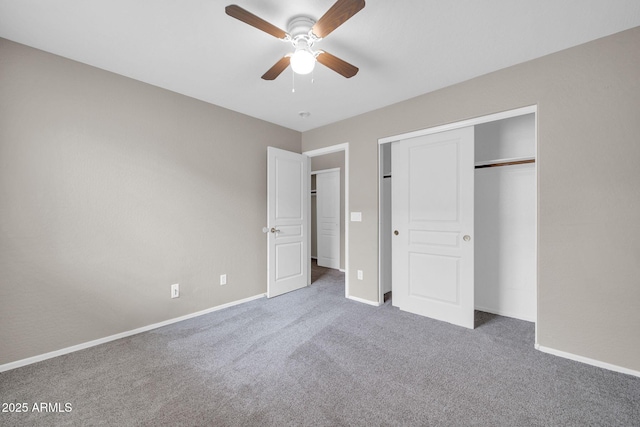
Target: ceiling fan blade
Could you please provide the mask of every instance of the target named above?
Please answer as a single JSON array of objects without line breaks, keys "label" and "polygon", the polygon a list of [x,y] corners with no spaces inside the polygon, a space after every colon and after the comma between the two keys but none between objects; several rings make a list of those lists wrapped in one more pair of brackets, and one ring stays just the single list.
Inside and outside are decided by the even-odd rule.
[{"label": "ceiling fan blade", "polygon": [[290,64],[290,56],[284,56],[262,76],[262,79],[267,80],[273,80],[279,76]]},{"label": "ceiling fan blade", "polygon": [[316,57],[317,61],[334,71],[338,73],[347,78],[352,77],[358,73],[359,69],[356,67],[337,57],[324,51],[320,51],[322,52]]},{"label": "ceiling fan blade", "polygon": [[267,33],[277,38],[284,39],[287,34],[285,31],[264,20],[242,8],[236,5],[230,5],[225,8],[226,14]]},{"label": "ceiling fan blade", "polygon": [[362,9],[365,7],[365,0],[338,0],[315,24],[312,28],[313,34],[320,38],[324,38]]}]

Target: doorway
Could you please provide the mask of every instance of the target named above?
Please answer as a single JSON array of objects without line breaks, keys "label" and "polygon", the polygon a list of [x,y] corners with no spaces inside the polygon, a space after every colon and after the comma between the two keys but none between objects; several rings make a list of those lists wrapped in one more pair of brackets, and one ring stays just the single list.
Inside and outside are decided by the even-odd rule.
[{"label": "doorway", "polygon": [[[341,189],[340,204],[341,227],[340,250],[340,263],[339,270],[345,273],[345,297],[350,298],[349,287],[349,224],[347,220],[349,209],[349,143],[345,143],[308,151],[302,153],[310,158],[312,164],[310,172],[329,169],[340,168],[340,185]],[[316,174],[311,174],[312,180]],[[308,261],[311,265],[311,256]]]},{"label": "doorway", "polygon": [[474,205],[477,212],[475,234],[472,241],[476,248],[473,280],[475,297],[474,309],[536,322],[537,263],[536,254],[537,235],[536,198],[537,163],[535,163],[536,153],[536,106],[506,112],[400,135],[379,140],[379,234],[379,302],[384,303],[384,295],[396,290],[393,284],[392,249],[391,207],[393,202],[391,187],[393,182],[392,157],[391,144],[472,126],[475,134],[475,175],[476,187]]}]

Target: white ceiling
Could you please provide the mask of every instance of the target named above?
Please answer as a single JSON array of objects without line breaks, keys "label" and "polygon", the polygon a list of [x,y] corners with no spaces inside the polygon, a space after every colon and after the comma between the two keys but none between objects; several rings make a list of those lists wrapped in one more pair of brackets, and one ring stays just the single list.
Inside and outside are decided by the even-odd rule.
[{"label": "white ceiling", "polygon": [[[361,68],[355,77],[347,79],[317,64],[313,85],[309,76],[295,76],[296,92],[292,93],[292,74],[289,68],[274,81],[264,81],[259,77],[289,50],[290,45],[226,15],[224,6],[234,3],[285,30],[291,16],[303,14],[319,19],[335,0],[0,0],[0,37],[21,43],[293,129],[303,131],[353,116],[503,68],[640,25],[640,0],[367,0],[365,8],[315,46]],[[299,117],[301,111],[311,112],[308,118]]]}]

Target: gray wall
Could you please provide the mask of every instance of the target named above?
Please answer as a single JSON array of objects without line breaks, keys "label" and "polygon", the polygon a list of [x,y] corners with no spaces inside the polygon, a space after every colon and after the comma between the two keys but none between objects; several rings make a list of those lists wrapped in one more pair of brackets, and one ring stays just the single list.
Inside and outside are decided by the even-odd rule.
[{"label": "gray wall", "polygon": [[[350,143],[350,210],[363,212],[363,222],[350,224],[350,292],[354,296],[373,301],[378,300],[378,197],[377,142],[379,138],[535,104],[538,108],[538,234],[538,337],[540,345],[640,371],[640,278],[640,119],[640,28],[636,28],[561,52],[499,71],[391,106],[307,132],[302,134],[302,147],[305,151],[346,142]],[[354,280],[357,269],[364,270],[365,281]]]},{"label": "gray wall", "polygon": [[[266,219],[266,146],[271,145],[300,153],[300,133],[56,56],[0,39],[0,272],[0,365],[213,307],[266,292],[266,239],[261,231]],[[181,297],[169,299],[171,283],[180,283]],[[228,273],[228,285],[219,286],[219,274]]]},{"label": "gray wall", "polygon": [[[311,160],[311,170],[315,171],[336,168],[340,168],[340,220],[341,224],[340,243],[340,269],[345,269],[345,201],[345,155],[344,150],[340,152],[333,153],[312,157]],[[312,250],[312,255],[317,256],[316,251]],[[315,203],[312,203],[312,209],[315,209]],[[314,227],[318,224],[312,224]]]}]

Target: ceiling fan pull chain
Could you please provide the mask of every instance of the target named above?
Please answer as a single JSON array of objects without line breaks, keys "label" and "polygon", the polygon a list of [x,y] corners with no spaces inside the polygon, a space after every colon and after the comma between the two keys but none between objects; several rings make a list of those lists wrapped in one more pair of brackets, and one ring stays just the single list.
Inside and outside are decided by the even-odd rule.
[{"label": "ceiling fan pull chain", "polygon": [[295,93],[295,71],[294,73],[292,69],[292,93]]}]

